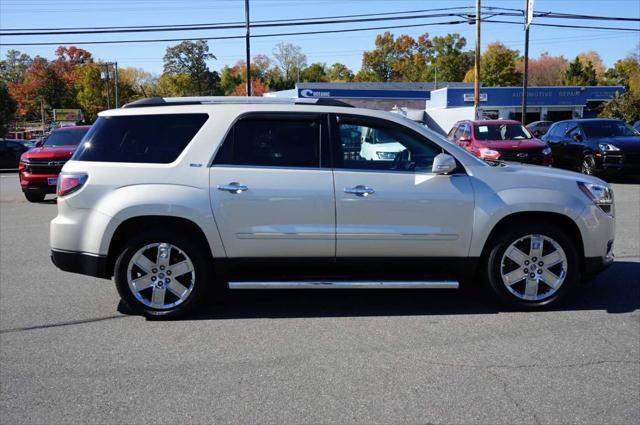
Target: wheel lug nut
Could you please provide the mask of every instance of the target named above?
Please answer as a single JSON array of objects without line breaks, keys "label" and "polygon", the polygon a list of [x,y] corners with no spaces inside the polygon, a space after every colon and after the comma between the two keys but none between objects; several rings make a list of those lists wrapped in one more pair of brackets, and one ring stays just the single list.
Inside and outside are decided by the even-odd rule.
[{"label": "wheel lug nut", "polygon": [[530,275],[530,278],[534,278],[535,276],[534,272],[533,274],[532,272]]},{"label": "wheel lug nut", "polygon": [[152,276],[151,279],[152,281],[156,281],[157,280],[156,276]]},{"label": "wheel lug nut", "polygon": [[168,270],[166,273],[166,275],[170,276],[172,274],[171,270]]},{"label": "wheel lug nut", "polygon": [[160,266],[160,270],[164,270],[166,268],[164,266]]},{"label": "wheel lug nut", "polygon": [[153,268],[152,271],[152,273],[155,273],[153,274],[157,273],[157,269],[155,268]]},{"label": "wheel lug nut", "polygon": [[542,269],[538,269],[537,272],[539,274],[543,273],[542,272]]},{"label": "wheel lug nut", "polygon": [[170,283],[171,279],[167,278],[165,279],[165,283]]},{"label": "wheel lug nut", "polygon": [[524,271],[524,273],[528,273],[530,271],[526,268],[522,271]]},{"label": "wheel lug nut", "polygon": [[528,260],[525,260],[524,264],[528,266],[530,263]]},{"label": "wheel lug nut", "polygon": [[533,262],[537,261],[537,257],[533,257],[532,260]]},{"label": "wheel lug nut", "polygon": [[541,260],[538,264],[538,266],[542,267],[544,264]]}]

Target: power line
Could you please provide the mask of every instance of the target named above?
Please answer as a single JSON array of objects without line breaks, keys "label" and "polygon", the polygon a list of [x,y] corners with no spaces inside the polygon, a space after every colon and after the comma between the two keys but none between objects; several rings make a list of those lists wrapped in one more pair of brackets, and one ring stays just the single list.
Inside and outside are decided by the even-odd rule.
[{"label": "power line", "polygon": [[[579,28],[583,29],[606,30],[612,30],[625,31],[640,32],[640,28],[611,27],[593,26],[570,25],[568,24],[557,24],[541,23],[531,23],[530,25],[550,27],[565,28]],[[497,23],[508,24],[513,24],[522,25],[522,22],[512,21],[508,21],[496,20],[490,19],[492,20],[483,20],[483,22]]]},{"label": "power line", "polygon": [[[187,40],[215,40],[244,39],[245,35],[235,35],[231,36],[204,37],[192,38],[156,39],[134,40],[120,40],[73,42],[46,42],[24,43],[0,43],[0,46],[34,46],[57,45],[80,45],[113,44],[145,43],[162,42],[175,42]],[[357,28],[347,29],[321,30],[315,31],[280,33],[258,34],[252,34],[251,38],[277,37],[299,35],[357,32],[362,31],[379,30],[405,28],[430,26],[465,24],[469,22],[466,19],[453,21],[423,23],[404,25]]]}]

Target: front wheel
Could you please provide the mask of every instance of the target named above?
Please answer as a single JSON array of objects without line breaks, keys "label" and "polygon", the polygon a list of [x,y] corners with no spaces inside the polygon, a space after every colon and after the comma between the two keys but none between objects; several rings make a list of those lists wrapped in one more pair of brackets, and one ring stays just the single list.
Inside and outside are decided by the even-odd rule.
[{"label": "front wheel", "polygon": [[43,202],[45,198],[46,195],[44,193],[36,192],[24,192],[26,199],[30,202],[34,203],[39,202]]},{"label": "front wheel", "polygon": [[171,232],[151,232],[148,234],[139,236],[126,243],[116,262],[114,276],[117,289],[124,303],[132,310],[148,317],[176,317],[195,310],[202,300],[209,275],[210,266],[200,248],[185,236]]},{"label": "front wheel", "polygon": [[595,172],[596,166],[595,159],[593,155],[585,155],[580,166],[580,172],[586,175],[593,175]]},{"label": "front wheel", "polygon": [[514,307],[528,310],[539,309],[556,303],[566,296],[579,280],[580,276],[578,251],[575,244],[560,227],[547,224],[525,224],[511,227],[498,237],[489,253],[483,272],[490,287],[500,300]]}]

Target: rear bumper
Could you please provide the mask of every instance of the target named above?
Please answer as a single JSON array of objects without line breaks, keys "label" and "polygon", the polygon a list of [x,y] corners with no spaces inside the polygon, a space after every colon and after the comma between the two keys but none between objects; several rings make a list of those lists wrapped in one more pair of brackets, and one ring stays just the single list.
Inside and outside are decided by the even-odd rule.
[{"label": "rear bumper", "polygon": [[95,254],[73,251],[68,251],[53,249],[51,251],[51,259],[55,266],[64,271],[81,274],[107,279],[111,279],[111,273],[108,269],[107,257]]}]

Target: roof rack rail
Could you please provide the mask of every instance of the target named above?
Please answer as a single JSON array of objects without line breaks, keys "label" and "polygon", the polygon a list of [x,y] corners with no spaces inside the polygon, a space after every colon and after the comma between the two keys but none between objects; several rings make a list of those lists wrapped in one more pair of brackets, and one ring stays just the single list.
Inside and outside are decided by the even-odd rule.
[{"label": "roof rack rail", "polygon": [[323,98],[286,98],[264,97],[218,96],[209,96],[205,97],[171,97],[167,98],[159,97],[153,97],[145,98],[125,104],[123,108],[151,107],[160,106],[195,105],[202,104],[290,104],[305,105],[328,106],[351,107],[354,106],[340,100]]}]

